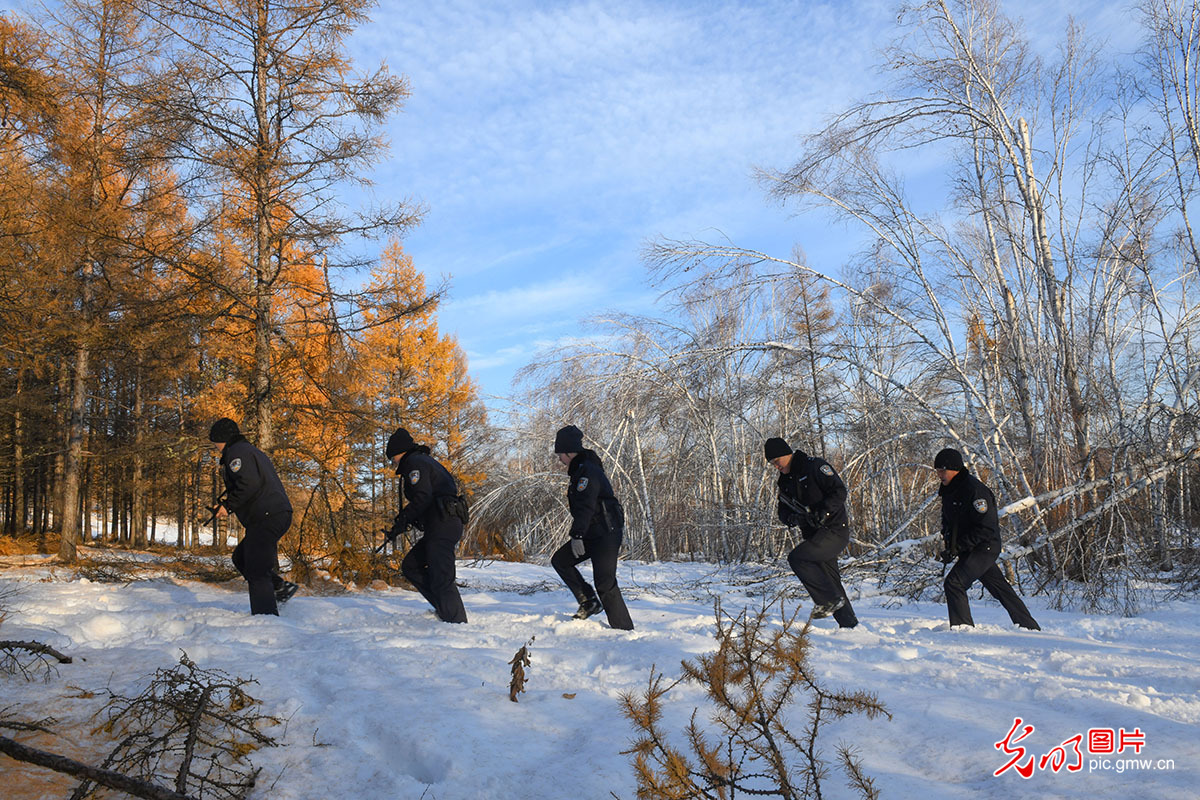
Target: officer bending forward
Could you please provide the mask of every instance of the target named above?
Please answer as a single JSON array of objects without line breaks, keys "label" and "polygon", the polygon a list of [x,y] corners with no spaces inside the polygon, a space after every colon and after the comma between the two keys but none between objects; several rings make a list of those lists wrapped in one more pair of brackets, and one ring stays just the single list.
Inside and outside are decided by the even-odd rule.
[{"label": "officer bending forward", "polygon": [[459,496],[456,482],[445,467],[432,457],[427,446],[416,444],[406,429],[398,428],[388,440],[385,453],[403,479],[403,491],[407,502],[397,515],[388,536],[391,542],[411,526],[424,531],[422,538],[416,542],[402,560],[401,572],[431,605],[443,622],[466,623],[467,617],[456,583],[455,550],[463,535],[466,516],[465,501]]},{"label": "officer bending forward", "polygon": [[773,437],[764,442],[764,456],[779,471],[777,513],[779,520],[790,527],[799,527],[804,540],[789,553],[788,562],[809,593],[815,605],[813,618],[834,617],[841,628],[854,628],[858,621],[841,581],[837,557],[848,546],[850,535],[845,505],[847,490],[841,478],[825,460],[791,448],[783,438]]},{"label": "officer bending forward", "polygon": [[296,584],[286,581],[277,574],[278,543],[291,525],[293,509],[270,458],[242,436],[235,420],[222,417],[211,426],[208,440],[221,446],[220,465],[227,496],[214,508],[214,518],[222,518],[233,512],[245,529],[245,535],[232,553],[232,562],[247,582],[251,613],[255,615],[278,615],[278,605],[288,599],[296,590]]}]

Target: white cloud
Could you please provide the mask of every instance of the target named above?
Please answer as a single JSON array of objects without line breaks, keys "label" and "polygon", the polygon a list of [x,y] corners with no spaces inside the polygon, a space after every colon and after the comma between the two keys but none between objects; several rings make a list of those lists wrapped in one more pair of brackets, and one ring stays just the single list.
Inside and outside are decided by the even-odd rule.
[{"label": "white cloud", "polygon": [[697,194],[698,189],[745,181],[751,164],[781,156],[795,134],[842,103],[870,54],[872,14],[856,13],[853,26],[824,4],[760,4],[749,8],[723,4],[686,5],[581,2],[542,7],[452,3],[419,17],[395,16],[375,24],[360,42],[373,50],[393,52],[392,66],[411,75],[414,93],[407,112],[393,124],[397,172],[406,172],[430,201],[476,208],[552,197],[567,200],[550,211],[560,219],[579,206],[615,214],[629,195]]},{"label": "white cloud", "polygon": [[490,291],[449,301],[443,308],[443,313],[468,314],[475,316],[482,314],[491,318],[500,317],[524,318],[534,311],[544,314],[559,311],[573,319],[580,309],[586,309],[603,288],[597,283],[588,279],[568,278],[541,283]]},{"label": "white cloud", "polygon": [[500,349],[487,353],[467,353],[470,370],[489,370],[499,368],[516,368],[524,365],[537,349],[519,345]]}]

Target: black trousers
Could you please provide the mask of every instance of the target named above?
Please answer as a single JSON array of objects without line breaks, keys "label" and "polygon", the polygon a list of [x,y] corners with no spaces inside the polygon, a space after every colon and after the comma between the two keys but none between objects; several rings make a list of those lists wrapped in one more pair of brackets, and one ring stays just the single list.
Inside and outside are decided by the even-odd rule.
[{"label": "black trousers", "polygon": [[966,590],[978,579],[987,591],[1004,607],[1013,623],[1025,628],[1036,630],[1040,628],[1024,604],[995,563],[1001,550],[998,544],[978,545],[965,554],[961,555],[944,580],[944,589],[948,608],[950,625],[974,625]]},{"label": "black trousers", "polygon": [[[633,630],[634,626],[617,582],[616,572],[619,552],[624,534],[619,531],[596,538],[584,540],[585,554],[581,557],[573,556],[569,542],[558,549],[551,558],[552,566],[580,604],[598,598],[604,609],[610,626],[615,629]],[[589,585],[577,568],[578,563],[591,558],[596,588]]]},{"label": "black trousers", "polygon": [[463,534],[462,524],[453,522],[446,522],[435,527],[430,526],[402,559],[401,572],[431,605],[440,619],[445,622],[467,623],[467,616],[456,582],[456,547]]},{"label": "black trousers", "polygon": [[794,572],[803,584],[816,605],[823,605],[834,601],[839,598],[845,598],[845,605],[833,614],[840,627],[854,627],[858,621],[842,584],[836,558],[849,544],[849,529],[845,527],[820,529],[793,549],[788,556],[788,562]]},{"label": "black trousers", "polygon": [[278,610],[274,592],[281,580],[275,573],[278,563],[278,542],[291,526],[292,511],[273,513],[254,523],[247,525],[243,540],[235,547],[231,558],[235,567],[247,581],[251,613],[278,615]]}]

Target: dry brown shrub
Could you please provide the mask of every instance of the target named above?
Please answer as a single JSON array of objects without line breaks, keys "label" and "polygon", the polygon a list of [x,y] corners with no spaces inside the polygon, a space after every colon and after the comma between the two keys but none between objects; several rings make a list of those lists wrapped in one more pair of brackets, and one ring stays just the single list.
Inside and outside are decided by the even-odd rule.
[{"label": "dry brown shrub", "polygon": [[508,543],[500,530],[478,526],[468,530],[461,545],[461,553],[464,557],[511,562],[526,562],[525,552],[520,544],[512,545]]},{"label": "dry brown shrub", "polygon": [[32,534],[25,533],[17,536],[0,535],[0,556],[25,555],[52,552],[48,547],[48,541]]}]

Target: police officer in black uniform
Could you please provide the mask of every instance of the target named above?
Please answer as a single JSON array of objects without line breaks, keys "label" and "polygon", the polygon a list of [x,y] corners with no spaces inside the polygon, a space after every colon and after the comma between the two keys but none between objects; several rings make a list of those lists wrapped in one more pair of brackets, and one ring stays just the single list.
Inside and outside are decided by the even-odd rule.
[{"label": "police officer in black uniform", "polygon": [[859,624],[841,581],[836,558],[849,544],[848,515],[845,506],[847,490],[839,476],[825,460],[791,448],[783,438],[773,437],[764,442],[764,456],[779,472],[777,514],[783,524],[801,529],[803,540],[789,553],[788,562],[809,593],[815,605],[813,618],[834,617],[840,627],[851,628]]},{"label": "police officer in black uniform", "polygon": [[465,500],[459,496],[456,482],[447,469],[430,455],[429,447],[416,444],[407,430],[401,427],[392,434],[387,443],[385,453],[402,477],[406,503],[397,515],[388,536],[392,542],[411,526],[423,531],[423,537],[416,542],[402,560],[401,572],[433,607],[439,619],[445,622],[467,623],[467,616],[456,582],[455,550],[462,537],[467,516]]},{"label": "police officer in black uniform", "polygon": [[285,581],[275,572],[278,562],[277,544],[291,525],[293,508],[272,463],[262,451],[250,444],[240,432],[236,421],[222,417],[211,426],[209,440],[222,445],[220,464],[227,496],[213,509],[218,518],[234,513],[245,529],[245,535],[232,554],[233,564],[247,581],[251,613],[277,615],[279,602],[285,601],[296,589],[296,584]]},{"label": "police officer in black uniform", "polygon": [[1040,630],[1039,626],[996,564],[1002,546],[995,499],[991,490],[967,470],[960,451],[946,447],[935,456],[934,467],[941,482],[939,494],[942,500],[942,532],[945,548],[938,556],[943,563],[956,562],[945,579],[944,588],[951,626],[974,625],[969,606],[967,590],[977,579],[1007,611],[1013,623],[1027,629]]},{"label": "police officer in black uniform", "polygon": [[[623,537],[624,513],[620,503],[615,497],[598,455],[593,451],[584,447],[582,432],[573,424],[559,430],[555,436],[554,450],[562,464],[566,466],[569,478],[567,496],[571,517],[570,540],[553,554],[551,564],[579,603],[575,618],[585,619],[604,609],[612,629],[633,630],[633,623],[617,582],[617,560]],[[588,584],[577,568],[578,563],[591,558],[595,588]]]}]

